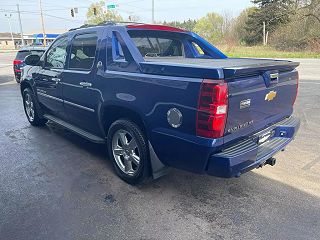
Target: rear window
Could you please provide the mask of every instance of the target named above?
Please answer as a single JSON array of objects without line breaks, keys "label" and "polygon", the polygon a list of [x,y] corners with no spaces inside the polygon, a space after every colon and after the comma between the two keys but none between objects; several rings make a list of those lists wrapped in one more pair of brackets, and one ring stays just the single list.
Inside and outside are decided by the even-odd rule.
[{"label": "rear window", "polygon": [[158,36],[150,31],[150,32],[145,31],[144,33],[136,31],[129,31],[129,34],[135,44],[143,57],[184,57],[184,48],[182,42],[177,38],[173,36],[162,36],[158,34]]},{"label": "rear window", "polygon": [[19,60],[24,60],[25,58],[26,57],[32,54],[33,55],[37,55],[42,56],[44,52],[44,50],[22,50],[24,51],[19,51],[16,56],[16,59]]},{"label": "rear window", "polygon": [[191,34],[187,34],[184,32],[167,31],[155,30],[138,30],[128,30],[129,35],[144,59],[148,61],[154,61],[157,57],[157,59],[166,58],[170,59],[177,58],[191,58],[214,59],[219,59],[227,57],[217,49],[213,47],[208,43],[204,40],[199,37],[196,37]]}]

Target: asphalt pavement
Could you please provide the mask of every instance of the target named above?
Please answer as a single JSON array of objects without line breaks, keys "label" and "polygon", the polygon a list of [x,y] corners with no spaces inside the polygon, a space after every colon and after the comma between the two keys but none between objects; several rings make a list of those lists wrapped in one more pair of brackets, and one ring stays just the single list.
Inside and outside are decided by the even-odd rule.
[{"label": "asphalt pavement", "polygon": [[18,84],[14,83],[11,64],[15,53],[0,53],[0,209],[0,239],[11,240],[43,240],[126,239],[161,240],[176,239],[320,239],[320,66],[320,59],[301,59],[299,93],[295,107],[295,115],[301,118],[302,124],[295,141],[290,144],[285,152],[276,155],[278,162],[275,167],[268,166],[253,171],[234,179],[221,179],[172,169],[169,175],[142,186],[134,187],[122,182],[115,174],[107,157],[105,146],[91,143],[66,130],[52,124],[42,128],[31,127],[24,114]]}]

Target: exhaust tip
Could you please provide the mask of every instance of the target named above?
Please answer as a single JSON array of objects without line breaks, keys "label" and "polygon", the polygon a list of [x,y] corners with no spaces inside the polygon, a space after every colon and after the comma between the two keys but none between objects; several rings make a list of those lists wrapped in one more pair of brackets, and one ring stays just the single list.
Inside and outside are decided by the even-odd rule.
[{"label": "exhaust tip", "polygon": [[275,158],[271,158],[267,160],[266,163],[267,164],[273,166],[276,164],[276,159]]}]

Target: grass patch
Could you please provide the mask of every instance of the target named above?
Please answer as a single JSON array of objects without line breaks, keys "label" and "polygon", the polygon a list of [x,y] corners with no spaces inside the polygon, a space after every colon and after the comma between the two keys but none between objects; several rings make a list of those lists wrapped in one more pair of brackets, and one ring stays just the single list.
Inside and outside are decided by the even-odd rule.
[{"label": "grass patch", "polygon": [[243,57],[265,58],[320,58],[320,53],[314,52],[296,52],[280,51],[268,46],[255,46],[251,47],[243,46],[233,46],[231,47],[224,45],[220,46],[218,46],[219,49],[229,57],[236,57],[234,58]]}]

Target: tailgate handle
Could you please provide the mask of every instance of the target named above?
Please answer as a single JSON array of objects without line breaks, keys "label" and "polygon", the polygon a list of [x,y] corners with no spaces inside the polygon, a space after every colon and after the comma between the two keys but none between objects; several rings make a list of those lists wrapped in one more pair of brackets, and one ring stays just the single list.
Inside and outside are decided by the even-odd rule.
[{"label": "tailgate handle", "polygon": [[270,76],[270,81],[274,82],[278,82],[279,78],[279,73],[271,73]]}]

